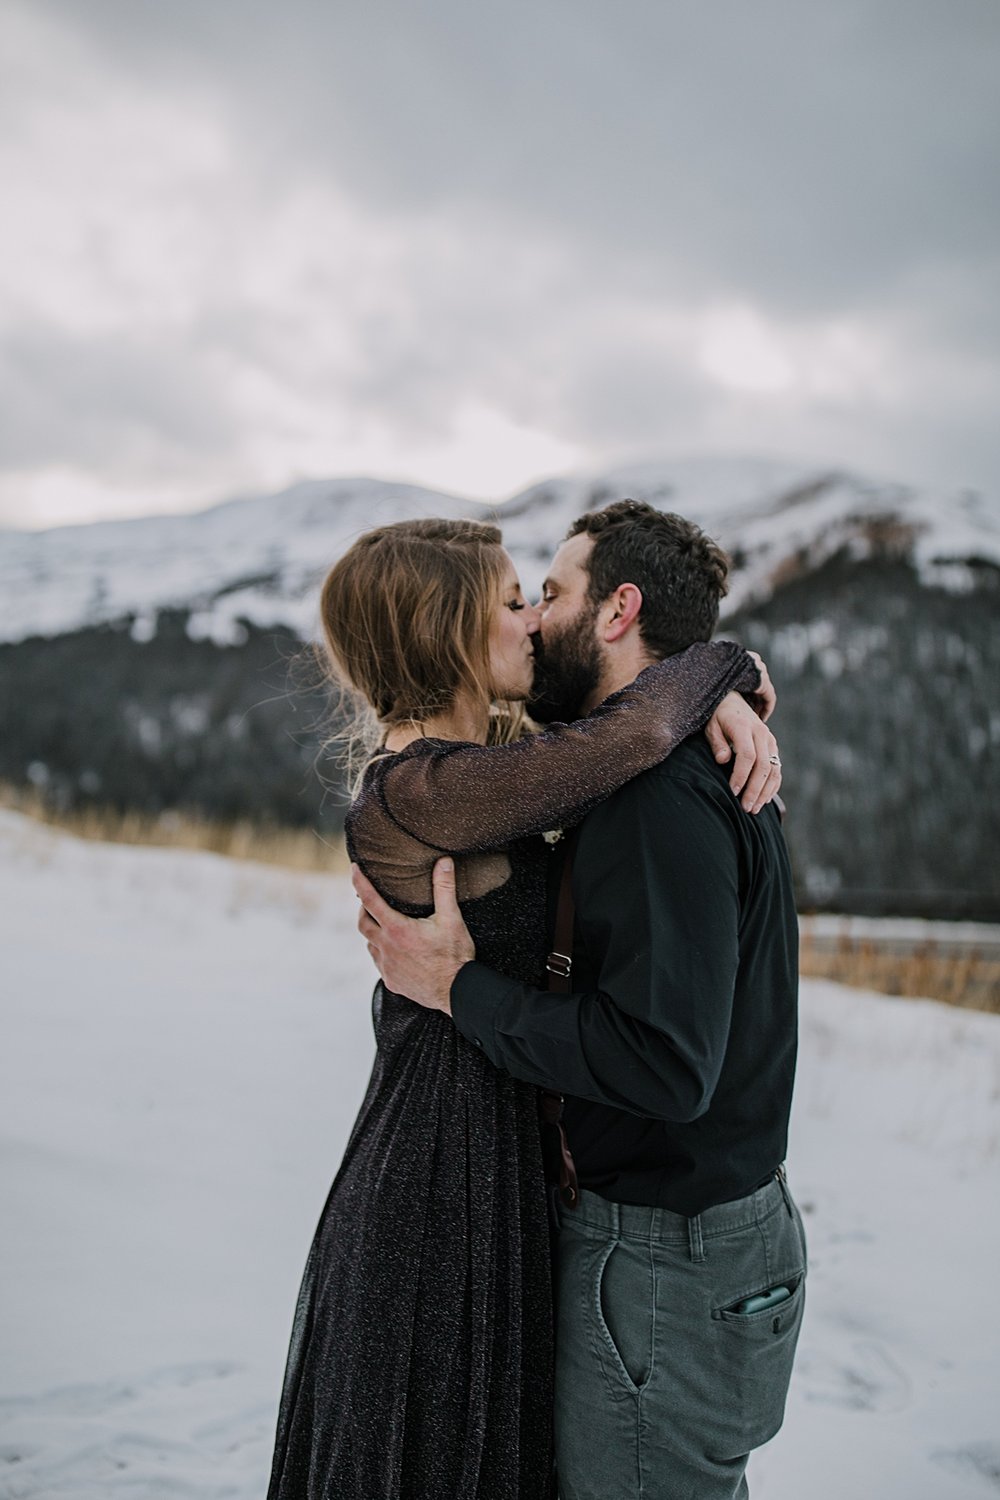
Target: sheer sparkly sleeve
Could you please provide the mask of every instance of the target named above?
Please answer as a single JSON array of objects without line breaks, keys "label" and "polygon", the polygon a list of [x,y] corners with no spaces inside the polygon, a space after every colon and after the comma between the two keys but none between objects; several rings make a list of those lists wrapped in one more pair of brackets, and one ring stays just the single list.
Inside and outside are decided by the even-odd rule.
[{"label": "sheer sparkly sleeve", "polygon": [[435,753],[396,759],[378,779],[378,798],[383,814],[403,833],[440,851],[461,854],[501,848],[515,838],[577,823],[593,807],[638,774],[663,760],[683,740],[703,726],[729,691],[753,692],[760,678],[751,656],[732,642],[697,643],[645,669],[633,682],[608,698],[587,717],[571,724],[558,724],[505,746],[435,741]]}]

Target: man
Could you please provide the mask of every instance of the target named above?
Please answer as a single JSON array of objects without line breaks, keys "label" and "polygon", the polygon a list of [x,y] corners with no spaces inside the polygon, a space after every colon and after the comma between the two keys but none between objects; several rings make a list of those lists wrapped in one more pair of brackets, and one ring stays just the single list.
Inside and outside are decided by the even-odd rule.
[{"label": "man", "polygon": [[[741,808],[704,737],[695,735],[659,766],[632,781],[592,812],[572,838],[572,995],[515,984],[476,962],[447,871],[436,874],[436,917],[415,924],[391,912],[359,873],[354,881],[367,910],[359,923],[389,989],[449,1012],[460,1030],[508,1073],[565,1095],[564,1123],[580,1187],[576,1205],[560,1210],[557,1283],[556,1451],[562,1500],[725,1500],[746,1495],[746,1457],[780,1427],[804,1297],[805,1243],[783,1169],[796,1046],[797,927],[787,855],[774,806],[751,817]],[[713,633],[728,566],[721,551],[691,523],[626,500],[580,518],[556,554],[543,590],[538,712],[549,718],[585,713],[651,663]]]}]

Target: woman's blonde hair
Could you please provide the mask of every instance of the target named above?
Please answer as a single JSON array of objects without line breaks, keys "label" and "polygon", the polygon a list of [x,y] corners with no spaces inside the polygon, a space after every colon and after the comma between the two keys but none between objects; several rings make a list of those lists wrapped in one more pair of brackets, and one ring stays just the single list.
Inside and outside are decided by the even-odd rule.
[{"label": "woman's blonde hair", "polygon": [[369,711],[350,730],[355,749],[362,738],[369,749],[392,726],[407,722],[420,723],[448,709],[460,695],[482,710],[494,740],[511,738],[520,731],[522,713],[494,703],[489,670],[489,634],[502,586],[506,560],[498,527],[469,520],[430,519],[398,522],[363,534],[329,571],[321,591],[320,611],[327,666],[338,685],[365,701]]}]

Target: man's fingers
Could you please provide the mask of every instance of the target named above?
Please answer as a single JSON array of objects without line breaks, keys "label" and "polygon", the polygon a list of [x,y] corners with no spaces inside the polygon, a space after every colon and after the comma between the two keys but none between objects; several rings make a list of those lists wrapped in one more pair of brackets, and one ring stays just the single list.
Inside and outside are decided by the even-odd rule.
[{"label": "man's fingers", "polygon": [[435,916],[439,918],[455,916],[462,920],[457,899],[454,861],[449,857],[438,859],[433,868],[432,879]]},{"label": "man's fingers", "polygon": [[357,926],[360,933],[370,942],[376,940],[382,930],[378,924],[363,906],[360,910]]},{"label": "man's fingers", "polygon": [[382,897],[356,864],[351,864],[351,870],[353,887],[363,906],[380,926],[384,926],[393,915],[392,909]]}]

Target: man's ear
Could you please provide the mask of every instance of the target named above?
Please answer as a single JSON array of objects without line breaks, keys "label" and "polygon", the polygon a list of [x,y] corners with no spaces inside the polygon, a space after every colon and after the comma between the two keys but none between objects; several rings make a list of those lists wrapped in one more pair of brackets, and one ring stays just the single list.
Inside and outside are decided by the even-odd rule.
[{"label": "man's ear", "polygon": [[619,586],[602,607],[601,615],[603,640],[607,643],[618,641],[626,634],[636,621],[642,606],[642,593],[636,585],[627,583]]}]

